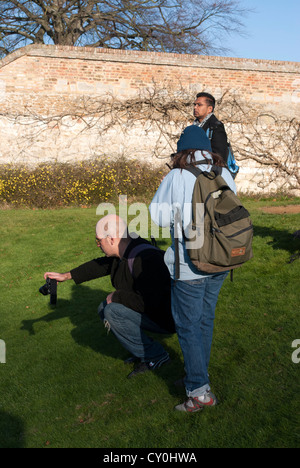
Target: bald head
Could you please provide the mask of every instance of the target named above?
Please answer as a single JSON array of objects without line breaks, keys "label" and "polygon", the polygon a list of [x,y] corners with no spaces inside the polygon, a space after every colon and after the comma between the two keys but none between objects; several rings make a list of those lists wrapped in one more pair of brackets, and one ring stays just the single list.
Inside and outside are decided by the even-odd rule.
[{"label": "bald head", "polygon": [[101,249],[107,256],[112,257],[110,256],[122,257],[125,251],[127,246],[131,240],[128,231],[127,224],[123,219],[116,215],[108,215],[103,218],[99,220],[96,226],[96,236],[98,243],[98,245]]},{"label": "bald head", "polygon": [[116,215],[107,215],[98,221],[96,228],[96,236],[101,239],[108,237],[114,238],[115,239],[119,239],[128,237],[128,231],[126,222],[123,219]]}]

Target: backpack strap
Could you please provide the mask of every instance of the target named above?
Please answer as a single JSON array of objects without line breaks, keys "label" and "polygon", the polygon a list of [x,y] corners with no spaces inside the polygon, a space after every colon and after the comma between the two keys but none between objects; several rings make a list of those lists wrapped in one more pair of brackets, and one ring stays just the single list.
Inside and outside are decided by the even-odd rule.
[{"label": "backpack strap", "polygon": [[221,123],[218,119],[215,123],[208,122],[209,124],[206,131],[206,134],[210,141],[212,140],[213,134],[214,129],[221,128],[219,127],[223,126],[222,121]]},{"label": "backpack strap", "polygon": [[198,167],[197,169],[196,165],[206,164],[208,164],[206,160],[202,160],[195,163],[197,164],[195,165],[185,166],[187,167],[183,168],[187,170],[190,172],[197,178],[200,174],[204,174],[207,178],[211,171],[212,172],[216,175],[214,176],[221,175],[222,171],[222,167],[217,166],[213,164],[210,172],[206,171],[201,171]]},{"label": "backpack strap", "polygon": [[[174,233],[175,253],[175,280],[177,281],[180,277],[180,267],[179,248],[179,236],[178,227],[179,223],[182,226],[181,213],[180,215],[179,209],[176,209],[175,213],[174,222]],[[182,231],[182,227],[181,226],[181,229]]]},{"label": "backpack strap", "polygon": [[206,134],[210,141],[212,140],[213,132],[213,128],[215,127],[209,126],[207,129]]},{"label": "backpack strap", "polygon": [[133,277],[133,266],[136,256],[143,251],[148,249],[148,250],[152,249],[153,250],[159,250],[158,248],[153,245],[144,243],[138,245],[131,250],[128,257],[128,265],[130,272],[132,275]]}]

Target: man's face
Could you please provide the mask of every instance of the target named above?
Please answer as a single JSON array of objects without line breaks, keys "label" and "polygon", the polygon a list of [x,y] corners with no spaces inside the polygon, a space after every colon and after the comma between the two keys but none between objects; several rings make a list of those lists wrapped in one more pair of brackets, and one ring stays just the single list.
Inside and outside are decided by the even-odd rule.
[{"label": "man's face", "polygon": [[116,256],[115,248],[115,244],[116,244],[115,240],[108,236],[101,238],[100,239],[97,235],[96,237],[96,243],[97,245],[107,257],[114,256]]},{"label": "man's face", "polygon": [[213,111],[213,107],[207,104],[206,99],[205,97],[198,97],[194,103],[194,117],[200,121],[201,122],[207,115]]}]

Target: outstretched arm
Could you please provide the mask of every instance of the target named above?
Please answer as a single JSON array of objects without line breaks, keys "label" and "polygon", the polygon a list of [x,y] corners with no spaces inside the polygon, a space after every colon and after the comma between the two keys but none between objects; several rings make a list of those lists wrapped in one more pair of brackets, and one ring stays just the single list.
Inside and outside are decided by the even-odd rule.
[{"label": "outstretched arm", "polygon": [[64,273],[51,272],[47,272],[44,274],[44,278],[47,279],[47,278],[54,279],[58,282],[64,282],[64,281],[72,279],[71,273],[70,272]]},{"label": "outstretched arm", "polygon": [[115,259],[114,257],[101,257],[85,263],[76,268],[73,269],[66,273],[51,272],[47,272],[43,275],[46,280],[47,278],[54,279],[58,282],[62,282],[73,279],[75,283],[78,284],[95,279],[109,275],[111,271],[112,264]]}]

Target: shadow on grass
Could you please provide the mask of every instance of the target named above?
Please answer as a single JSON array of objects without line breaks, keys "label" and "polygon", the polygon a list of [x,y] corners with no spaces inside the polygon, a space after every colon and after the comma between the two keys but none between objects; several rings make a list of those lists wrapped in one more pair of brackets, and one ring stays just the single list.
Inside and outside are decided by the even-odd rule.
[{"label": "shadow on grass", "polygon": [[22,421],[17,417],[2,411],[0,411],[0,448],[20,448],[24,447],[24,425]]},{"label": "shadow on grass", "polygon": [[[35,319],[23,320],[21,329],[26,331],[31,335],[35,334],[34,326],[39,322],[45,322],[49,323],[64,318],[69,318],[74,327],[71,332],[72,337],[76,343],[82,346],[91,348],[95,352],[120,360],[124,360],[129,357],[129,353],[119,342],[112,332],[108,334],[97,312],[98,307],[101,302],[106,299],[109,292],[101,290],[94,290],[85,285],[76,285],[74,284],[72,288],[72,296],[70,300],[58,299],[55,307],[49,305],[50,313]],[[145,332],[155,340],[162,342],[165,349],[169,352],[171,359],[171,363],[155,371],[161,378],[166,380],[169,385],[171,393],[174,393],[173,382],[182,376],[183,371],[180,359],[176,352],[165,343],[165,339],[172,335],[162,335]],[[128,374],[132,371],[132,366],[128,365]],[[49,300],[49,296],[41,299]]]},{"label": "shadow on grass", "polygon": [[294,236],[289,232],[285,230],[280,230],[267,227],[258,226],[254,225],[254,237],[262,237],[260,238],[270,237],[273,239],[266,243],[271,246],[275,250],[286,250],[290,255],[288,262],[289,264],[297,258],[299,258],[298,255],[300,247],[300,238]]}]

